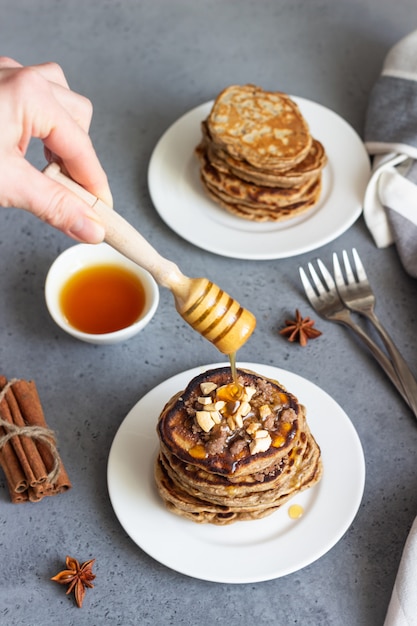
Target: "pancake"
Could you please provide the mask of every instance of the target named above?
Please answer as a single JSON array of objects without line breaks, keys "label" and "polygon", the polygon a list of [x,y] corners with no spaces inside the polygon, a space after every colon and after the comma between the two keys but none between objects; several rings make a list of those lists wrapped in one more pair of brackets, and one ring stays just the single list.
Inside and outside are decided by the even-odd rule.
[{"label": "pancake", "polygon": [[312,210],[319,202],[322,186],[322,172],[328,160],[322,144],[311,136],[308,125],[295,102],[288,96],[280,92],[267,92],[253,85],[230,86],[218,95],[208,116],[201,124],[202,138],[194,151],[200,163],[200,177],[202,185],[209,198],[228,212],[242,219],[257,222],[276,222],[290,219]]},{"label": "pancake", "polygon": [[[217,525],[227,525],[239,521],[247,521],[261,519],[272,514],[293,497],[294,491],[277,495],[275,501],[258,507],[233,507],[214,503],[189,494],[187,490],[180,487],[172,482],[158,456],[155,468],[155,477],[159,492],[168,510],[177,515],[198,523],[211,523]],[[321,475],[321,463],[314,481],[319,482]],[[301,491],[312,485],[306,485],[297,490]]]},{"label": "pancake", "polygon": [[221,171],[209,161],[207,152],[201,145],[196,151],[201,163],[200,174],[203,180],[209,187],[218,190],[219,194],[227,196],[228,200],[257,208],[283,207],[301,201],[309,199],[315,192],[315,188],[317,185],[317,178],[308,179],[303,183],[297,186],[289,187],[281,187],[263,186],[243,180],[231,172]]},{"label": "pancake", "polygon": [[230,213],[244,219],[257,222],[278,222],[293,218],[307,212],[316,206],[320,196],[321,188],[321,177],[314,184],[314,192],[310,197],[288,205],[283,207],[250,207],[242,203],[235,202],[225,194],[221,194],[215,187],[211,187],[203,178],[202,180],[203,186],[208,196],[215,202]]},{"label": "pancake", "polygon": [[291,187],[298,186],[318,176],[326,163],[327,159],[323,145],[318,140],[313,138],[311,147],[306,157],[298,164],[288,169],[282,170],[259,168],[253,166],[243,159],[233,158],[223,150],[215,147],[208,130],[206,119],[201,123],[202,141],[196,149],[197,157],[200,151],[205,150],[208,162],[219,171],[232,174],[246,181],[265,186],[280,187]]},{"label": "pancake", "polygon": [[[164,408],[158,421],[157,430],[160,442],[160,449],[155,465],[155,478],[158,491],[169,511],[201,523],[227,524],[240,520],[258,519],[273,512],[295,494],[317,483],[322,473],[320,449],[307,425],[305,408],[279,382],[268,379],[248,370],[238,369],[237,387],[231,384],[231,371],[229,366],[208,371],[194,378],[184,390],[174,395]],[[239,400],[229,400],[231,391],[238,389]]]},{"label": "pancake", "polygon": [[211,145],[207,145],[207,156],[210,163],[217,169],[226,173],[230,173],[248,182],[267,187],[296,187],[301,185],[318,176],[322,170],[325,164],[327,159],[323,145],[318,140],[314,139],[308,155],[297,165],[287,170],[279,171],[281,170],[255,168],[243,160],[240,160],[230,157],[220,150],[216,151]]},{"label": "pancake", "polygon": [[288,169],[303,160],[309,152],[312,142],[309,128],[296,103],[283,93],[265,91],[254,85],[234,86],[226,88],[218,95],[207,119],[208,127],[213,143],[224,149],[230,156],[244,159],[253,166],[281,169]]}]

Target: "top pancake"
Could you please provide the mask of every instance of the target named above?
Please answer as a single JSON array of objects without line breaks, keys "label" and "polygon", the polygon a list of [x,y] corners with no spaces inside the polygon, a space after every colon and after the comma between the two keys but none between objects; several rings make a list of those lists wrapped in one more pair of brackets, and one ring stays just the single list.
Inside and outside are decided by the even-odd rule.
[{"label": "top pancake", "polygon": [[256,167],[283,170],[293,167],[307,156],[312,144],[312,139],[308,125],[295,102],[282,92],[267,92],[254,85],[229,86],[217,96],[207,120],[208,128],[214,144],[235,158],[244,160]]},{"label": "top pancake", "polygon": [[[201,383],[213,382],[219,387],[232,383],[230,366],[207,371],[193,379],[184,391],[177,394],[167,403],[162,412],[157,426],[162,452],[168,456],[173,455],[185,463],[189,463],[208,472],[236,477],[262,471],[273,463],[277,463],[289,453],[303,428],[305,423],[304,413],[296,398],[276,381],[270,380],[247,370],[238,369],[238,382],[246,388],[251,387],[256,390],[250,401],[251,414],[244,418],[244,424],[240,427],[229,428],[225,418],[208,432],[204,432],[195,422],[196,407],[202,394]],[[268,449],[255,453],[250,451],[251,436],[248,435],[248,425],[252,422],[262,422],[262,428],[268,431],[271,443]],[[267,405],[271,411],[270,415],[264,420],[259,417],[260,407]]]}]

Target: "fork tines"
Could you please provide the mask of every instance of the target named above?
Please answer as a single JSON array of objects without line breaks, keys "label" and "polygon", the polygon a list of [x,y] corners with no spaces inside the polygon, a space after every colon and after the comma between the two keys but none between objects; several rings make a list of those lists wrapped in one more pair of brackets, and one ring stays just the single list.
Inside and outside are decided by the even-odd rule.
[{"label": "fork tines", "polygon": [[314,289],[311,283],[302,267],[299,268],[301,279],[305,290],[308,297],[321,296],[336,288],[334,281],[330,273],[324,264],[320,259],[317,259],[317,265],[323,278],[320,278],[312,263],[308,263],[309,271],[314,284]]},{"label": "fork tines", "polygon": [[[352,248],[352,254],[355,268],[356,276],[352,268],[347,251],[343,249],[342,254],[347,283],[350,284],[357,282],[363,282],[367,281],[367,275],[356,248]],[[335,279],[338,285],[345,283],[346,284],[337,253],[333,253],[333,267]]]}]

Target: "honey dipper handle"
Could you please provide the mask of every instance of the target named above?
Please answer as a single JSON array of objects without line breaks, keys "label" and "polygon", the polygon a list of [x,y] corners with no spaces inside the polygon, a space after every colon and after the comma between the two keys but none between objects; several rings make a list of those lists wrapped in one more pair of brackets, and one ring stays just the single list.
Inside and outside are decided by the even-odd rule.
[{"label": "honey dipper handle", "polygon": [[182,274],[176,264],[162,257],[137,230],[120,215],[106,204],[63,173],[57,163],[51,163],[43,171],[47,176],[63,185],[72,191],[94,208],[104,225],[106,233],[104,241],[128,258],[145,269],[151,274],[158,284],[171,290],[175,293],[181,293],[187,286],[189,279]]}]

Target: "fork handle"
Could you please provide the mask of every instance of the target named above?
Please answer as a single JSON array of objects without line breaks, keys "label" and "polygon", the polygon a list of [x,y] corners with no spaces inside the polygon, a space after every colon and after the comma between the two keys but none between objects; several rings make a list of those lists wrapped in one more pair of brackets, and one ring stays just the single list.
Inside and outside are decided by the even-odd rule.
[{"label": "fork handle", "polygon": [[399,379],[402,385],[409,404],[415,415],[417,416],[417,382],[404,358],[403,358],[395,344],[375,313],[372,311],[367,311],[363,313],[374,326],[379,333],[391,357],[392,363]]},{"label": "fork handle", "polygon": [[348,327],[358,335],[358,336],[368,348],[374,357],[405,401],[413,411],[417,418],[417,413],[414,407],[411,405],[408,397],[404,390],[404,388],[391,361],[375,342],[367,335],[359,325],[353,322],[351,318],[344,317],[343,319],[336,319],[334,320]]}]

